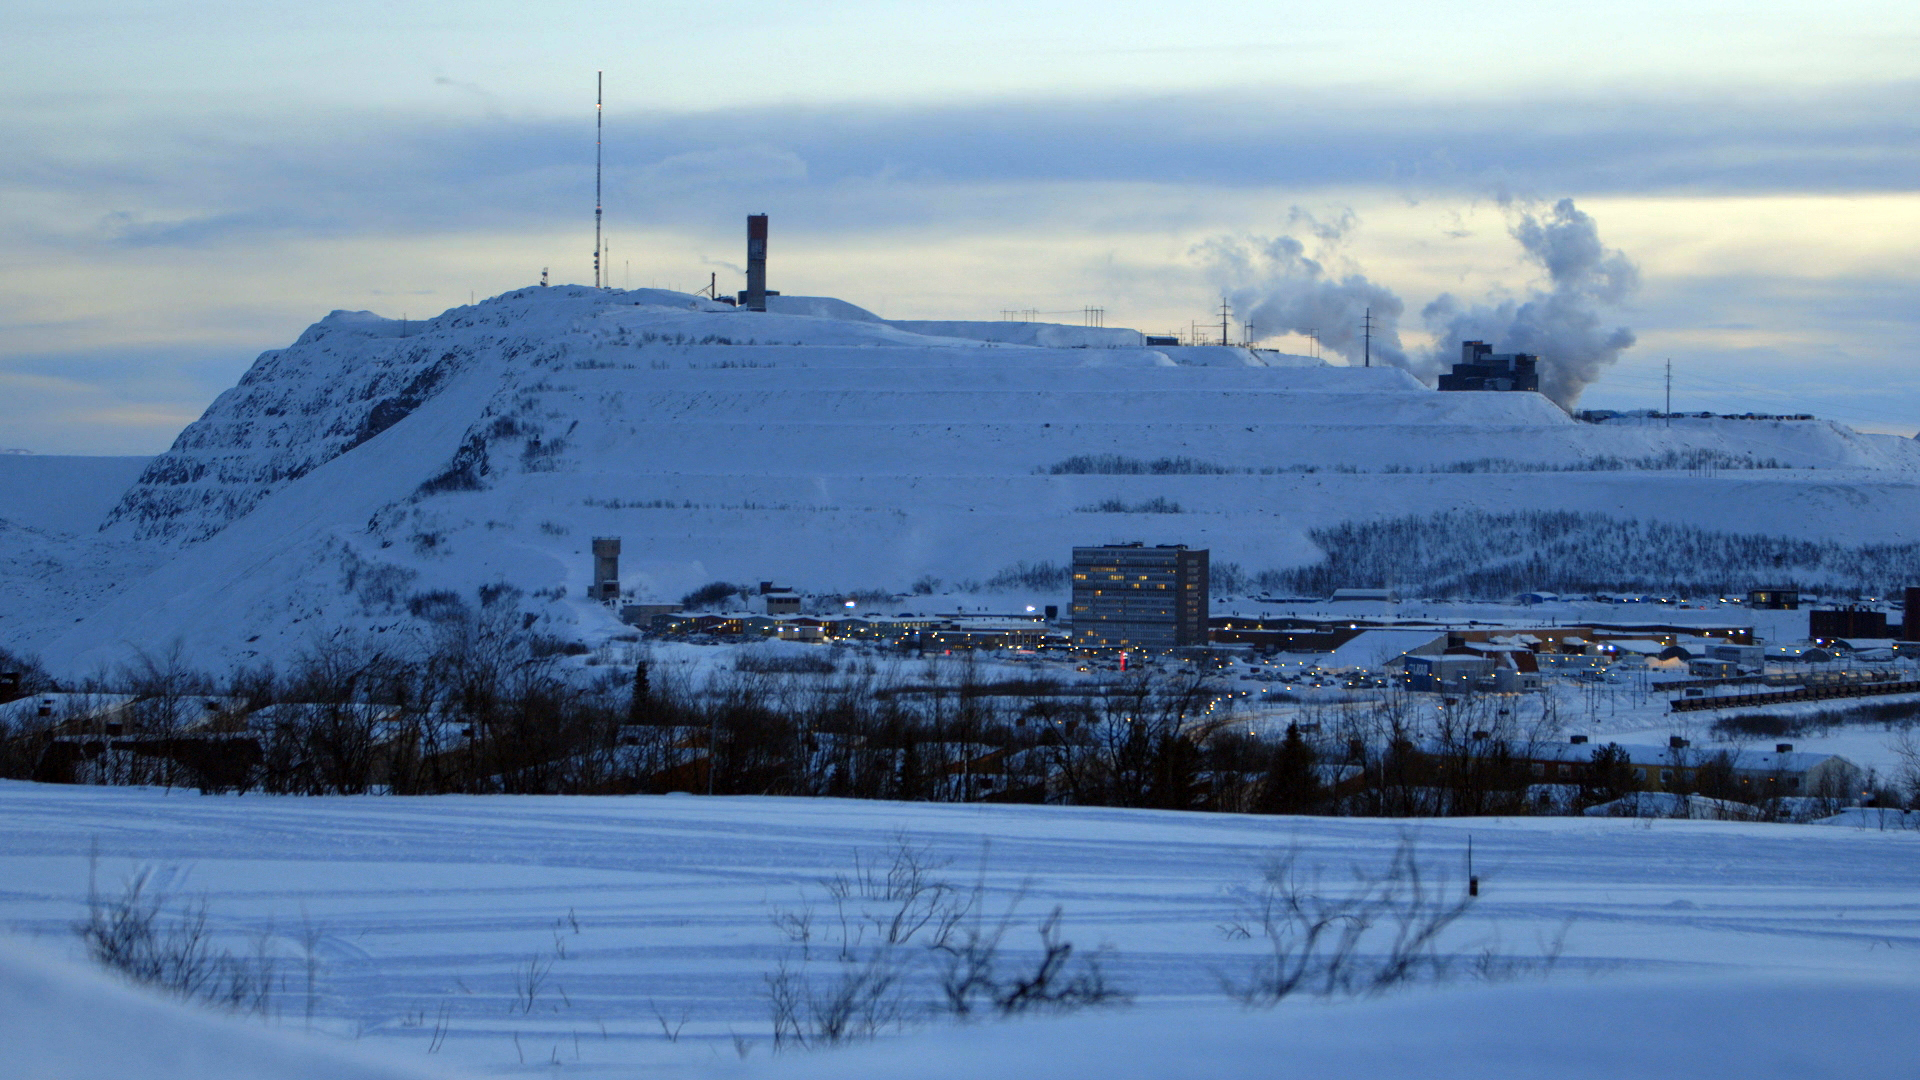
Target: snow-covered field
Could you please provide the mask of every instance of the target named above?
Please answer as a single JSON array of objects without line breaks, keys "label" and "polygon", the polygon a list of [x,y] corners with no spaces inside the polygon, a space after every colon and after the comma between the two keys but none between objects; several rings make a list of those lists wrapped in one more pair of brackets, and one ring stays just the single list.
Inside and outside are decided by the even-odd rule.
[{"label": "snow-covered field", "polygon": [[[1920,832],[1897,828],[1589,819],[1457,819],[1413,822],[1232,816],[1076,808],[929,805],[751,798],[213,798],[151,790],[47,787],[7,782],[0,790],[0,926],[77,955],[68,927],[85,912],[91,850],[107,893],[138,866],[151,866],[179,901],[204,899],[212,924],[237,945],[264,935],[287,975],[270,1028],[321,1030],[388,1059],[480,1074],[546,1070],[594,1075],[1195,1077],[1245,1074],[1316,1076],[1903,1076],[1920,1056],[1912,1015],[1920,1000]],[[964,891],[982,883],[988,911],[1019,901],[1018,945],[1056,904],[1068,939],[1083,949],[1106,945],[1106,972],[1137,999],[1126,1011],[951,1030],[930,1020],[865,1050],[771,1054],[767,978],[780,964],[828,975],[835,911],[822,880],[885,857],[903,841],[948,865],[938,873]],[[1378,869],[1408,834],[1451,893],[1462,885],[1469,836],[1483,897],[1446,940],[1463,959],[1459,982],[1355,1002],[1291,1001],[1249,1013],[1223,995],[1220,978],[1245,975],[1262,946],[1222,932],[1266,859],[1289,852],[1323,869],[1322,891],[1337,894],[1355,865]],[[1564,940],[1554,971],[1482,986],[1474,956],[1537,959]],[[793,940],[791,916],[813,913],[811,953]],[[13,1023],[6,1040],[58,1037]],[[0,963],[15,1000],[22,966]]]}]

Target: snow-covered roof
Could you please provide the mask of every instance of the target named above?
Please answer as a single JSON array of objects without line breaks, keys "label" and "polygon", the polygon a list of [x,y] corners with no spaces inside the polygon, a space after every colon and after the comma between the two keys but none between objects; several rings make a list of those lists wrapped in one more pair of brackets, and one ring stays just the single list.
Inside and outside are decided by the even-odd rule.
[{"label": "snow-covered roof", "polygon": [[[1803,773],[1839,756],[1834,754],[1800,751],[1776,752],[1727,747],[1693,746],[1678,749],[1668,746],[1644,744],[1617,744],[1627,753],[1629,761],[1636,765],[1669,767],[1677,762],[1688,768],[1727,755],[1736,771],[1762,773]],[[1607,739],[1578,744],[1539,742],[1516,747],[1515,752],[1526,759],[1575,763],[1590,762],[1598,747],[1609,744]]]},{"label": "snow-covered roof", "polygon": [[1331,670],[1355,668],[1377,669],[1404,655],[1419,650],[1433,650],[1436,646],[1444,646],[1448,634],[1426,630],[1385,630],[1365,630],[1337,648],[1319,663],[1321,667]]},{"label": "snow-covered roof", "polygon": [[1671,647],[1663,642],[1650,639],[1613,639],[1605,642],[1604,646],[1617,651],[1645,655],[1658,655]]},{"label": "snow-covered roof", "polygon": [[72,693],[36,693],[0,705],[0,720],[11,723],[37,718],[43,708],[50,710],[50,718],[56,720],[99,715],[129,706],[137,699],[135,695],[124,694]]}]

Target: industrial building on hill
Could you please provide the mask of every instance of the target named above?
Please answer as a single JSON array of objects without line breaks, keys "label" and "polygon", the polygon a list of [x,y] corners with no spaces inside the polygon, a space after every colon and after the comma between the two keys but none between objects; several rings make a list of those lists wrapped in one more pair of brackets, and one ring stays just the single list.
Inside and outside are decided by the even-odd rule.
[{"label": "industrial building on hill", "polygon": [[1209,629],[1209,551],[1177,545],[1130,544],[1073,548],[1071,609],[1074,647],[1092,649],[1166,649],[1207,644]]},{"label": "industrial building on hill", "polygon": [[1493,354],[1491,345],[1480,341],[1464,341],[1462,345],[1462,360],[1447,374],[1439,375],[1438,389],[1442,391],[1537,391],[1539,387],[1538,355],[1522,353]]}]

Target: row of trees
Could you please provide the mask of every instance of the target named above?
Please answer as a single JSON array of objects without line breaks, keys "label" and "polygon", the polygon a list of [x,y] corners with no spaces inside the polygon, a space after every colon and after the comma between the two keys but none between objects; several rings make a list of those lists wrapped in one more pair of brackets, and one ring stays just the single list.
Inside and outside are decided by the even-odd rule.
[{"label": "row of trees", "polygon": [[[427,640],[402,643],[348,637],[308,651],[282,672],[252,668],[217,679],[172,660],[148,659],[45,718],[20,709],[0,736],[0,774],[22,778],[290,794],[649,793],[774,794],[935,801],[1019,801],[1236,812],[1427,816],[1563,812],[1617,799],[1638,785],[1619,748],[1601,746],[1545,799],[1528,747],[1558,738],[1550,697],[1469,696],[1440,707],[1414,694],[1306,709],[1276,742],[1257,729],[1215,682],[1195,672],[1142,672],[1099,685],[982,681],[970,662],[834,663],[823,649],[798,666],[742,652],[727,671],[648,663],[582,666],[527,628],[510,602],[454,610]],[[1738,798],[1730,763],[1704,759],[1679,772],[1669,789]],[[16,663],[33,691],[53,684],[31,665]]]},{"label": "row of trees", "polygon": [[1312,566],[1258,575],[1260,586],[1323,595],[1336,588],[1396,585],[1420,595],[1500,597],[1538,588],[1564,592],[1657,590],[1692,596],[1737,593],[1758,586],[1794,583],[1823,592],[1864,595],[1882,592],[1920,576],[1920,543],[1850,545],[1759,534],[1736,534],[1686,525],[1567,511],[1528,510],[1496,513],[1474,510],[1454,511],[1344,524],[1310,531],[1311,538],[1328,556]]}]

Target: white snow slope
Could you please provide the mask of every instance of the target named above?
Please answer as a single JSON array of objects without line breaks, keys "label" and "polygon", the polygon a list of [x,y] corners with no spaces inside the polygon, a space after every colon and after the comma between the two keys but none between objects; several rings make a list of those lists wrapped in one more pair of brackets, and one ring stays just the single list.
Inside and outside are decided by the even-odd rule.
[{"label": "white snow slope", "polygon": [[399,1064],[330,1040],[304,1039],[285,1031],[268,1030],[189,1005],[156,998],[116,984],[99,971],[81,967],[17,939],[0,939],[0,1071],[13,1080],[422,1080],[441,1074]]},{"label": "white snow slope", "polygon": [[[373,630],[405,623],[407,595],[501,581],[557,599],[537,608],[554,630],[590,639],[619,630],[605,611],[584,602],[591,536],[622,536],[625,585],[641,598],[670,599],[709,580],[778,580],[809,589],[904,589],[919,576],[979,580],[1020,561],[1064,563],[1072,544],[1132,539],[1204,546],[1253,572],[1317,559],[1306,530],[1341,521],[1461,507],[1569,509],[1852,543],[1911,539],[1920,529],[1920,444],[1815,422],[1684,420],[1667,427],[1578,424],[1536,394],[1432,393],[1399,370],[1337,368],[1235,348],[1150,349],[1129,344],[1131,331],[998,323],[890,323],[840,300],[782,296],[769,313],[748,313],[680,293],[528,288],[413,324],[336,311],[286,349],[267,353],[151,466],[106,519],[105,548],[84,560],[121,587],[112,599],[34,593],[49,573],[10,571],[19,601],[0,616],[0,634],[72,672],[177,644],[210,667],[277,656],[341,625]],[[1691,450],[1791,468],[1472,473],[1418,472],[1485,458],[1558,467],[1606,456],[1632,461]],[[1175,475],[1054,475],[1049,469],[1078,455],[1192,459],[1205,470]],[[1108,513],[1098,503],[1176,502],[1182,513]],[[42,539],[0,537],[26,550]]]},{"label": "white snow slope", "polygon": [[[1234,1076],[1407,1078],[1736,1076],[1763,1079],[1910,1075],[1920,1055],[1920,832],[1896,829],[1576,818],[1373,821],[1070,808],[691,797],[234,798],[144,790],[0,784],[0,927],[77,956],[68,926],[84,914],[90,867],[106,893],[142,865],[179,907],[204,900],[210,924],[236,951],[264,939],[286,975],[273,1026],[356,1037],[359,1051],[477,1073],[561,1072],[580,1075],[1115,1080]],[[926,854],[938,879],[981,893],[990,918],[1014,906],[1009,946],[1030,963],[1034,922],[1059,905],[1064,938],[1086,951],[1105,944],[1107,973],[1136,997],[1126,1011],[955,1028],[929,1017],[864,1050],[771,1055],[766,977],[780,966],[832,980],[836,910],[824,880],[885,859],[902,837]],[[1219,986],[1248,972],[1264,946],[1221,931],[1245,913],[1237,892],[1257,882],[1264,859],[1294,851],[1323,894],[1338,894],[1357,865],[1374,870],[1411,834],[1443,893],[1458,891],[1468,836],[1483,886],[1479,905],[1442,940],[1461,959],[1456,981],[1369,1000],[1291,1000],[1274,1010],[1243,1010]],[[95,1060],[106,1046],[179,1041],[174,1022],[112,1002],[82,1039],[72,1019],[88,1006],[42,974],[0,958],[0,1043],[16,1061],[23,1045],[40,1061]],[[1565,943],[1552,974],[1484,984],[1475,956],[1538,959],[1557,937]],[[811,952],[775,924],[781,913],[812,915]],[[127,1068],[125,1079],[238,1072]],[[314,991],[306,991],[303,937],[316,940]],[[908,975],[914,1002],[936,993],[916,968]],[[528,967],[541,973],[527,1008]],[[263,1067],[261,1077],[310,1075]]]}]

